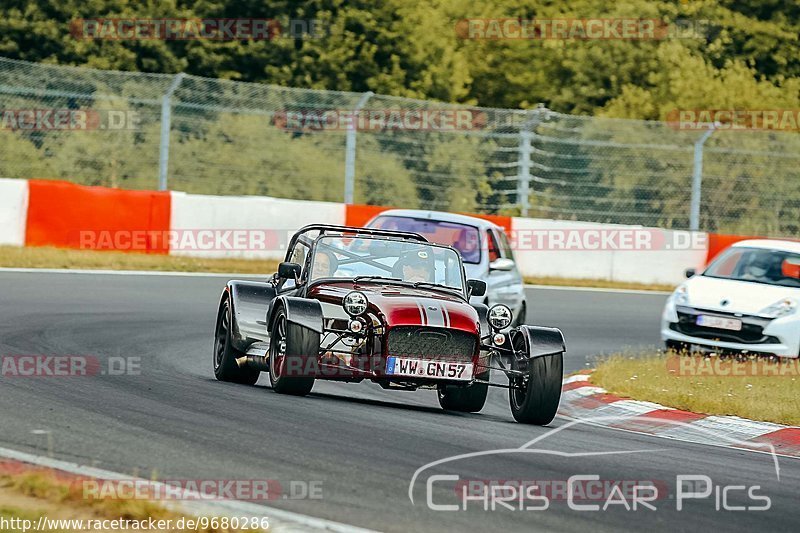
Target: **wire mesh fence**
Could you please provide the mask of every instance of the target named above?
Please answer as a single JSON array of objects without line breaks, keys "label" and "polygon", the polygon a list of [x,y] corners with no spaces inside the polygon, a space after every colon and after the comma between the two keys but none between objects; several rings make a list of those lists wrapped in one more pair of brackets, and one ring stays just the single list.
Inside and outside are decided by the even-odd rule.
[{"label": "wire mesh fence", "polygon": [[[566,115],[541,108],[529,110],[488,109],[360,93],[307,90],[188,76],[115,72],[29,63],[0,58],[0,173],[1,177],[64,179],[84,184],[137,189],[164,187],[187,192],[226,195],[259,195],[481,213],[495,213],[584,221],[648,225],[684,229],[695,223],[703,230],[795,237],[800,231],[800,135],[788,132],[715,130],[701,148],[702,167],[698,167],[695,146],[703,131],[678,129],[669,123]],[[691,220],[692,190],[701,177],[698,220]],[[346,177],[352,177],[349,192]]]}]

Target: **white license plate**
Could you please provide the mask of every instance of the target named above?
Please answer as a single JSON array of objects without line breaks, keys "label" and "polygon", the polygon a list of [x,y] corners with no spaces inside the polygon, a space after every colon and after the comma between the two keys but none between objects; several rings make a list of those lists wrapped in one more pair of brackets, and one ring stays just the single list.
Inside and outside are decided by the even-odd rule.
[{"label": "white license plate", "polygon": [[386,374],[394,376],[405,376],[412,377],[468,381],[472,379],[473,369],[473,363],[463,363],[423,360],[398,357],[387,357]]},{"label": "white license plate", "polygon": [[742,327],[742,321],[737,319],[704,315],[699,315],[697,318],[696,324],[700,326],[712,328],[736,331],[741,331]]}]

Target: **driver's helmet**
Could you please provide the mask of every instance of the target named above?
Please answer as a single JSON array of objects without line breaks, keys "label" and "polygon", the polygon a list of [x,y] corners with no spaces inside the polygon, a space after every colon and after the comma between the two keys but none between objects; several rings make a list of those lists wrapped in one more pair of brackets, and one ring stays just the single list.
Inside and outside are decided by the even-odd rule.
[{"label": "driver's helmet", "polygon": [[403,268],[408,266],[424,273],[425,281],[433,281],[435,268],[433,255],[431,250],[426,248],[414,248],[403,252],[393,268],[393,276],[400,278],[404,278]]}]

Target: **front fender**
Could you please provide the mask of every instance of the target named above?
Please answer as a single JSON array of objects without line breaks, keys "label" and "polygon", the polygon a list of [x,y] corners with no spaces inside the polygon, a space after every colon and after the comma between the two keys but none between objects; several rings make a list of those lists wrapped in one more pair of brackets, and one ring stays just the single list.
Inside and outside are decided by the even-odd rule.
[{"label": "front fender", "polygon": [[566,352],[565,340],[562,332],[557,328],[541,326],[535,326],[523,325],[512,331],[512,344],[519,353],[521,347],[524,351],[523,354],[529,359]]},{"label": "front fender", "polygon": [[317,300],[287,296],[279,296],[270,307],[268,322],[270,329],[275,315],[275,311],[280,307],[284,309],[287,321],[321,334],[323,333],[323,315],[321,303]]},{"label": "front fender", "polygon": [[488,321],[488,306],[482,303],[471,304],[476,310],[478,314],[479,319],[480,331],[480,336],[482,340],[491,334],[491,330]]},{"label": "front fender", "polygon": [[246,351],[249,346],[256,342],[265,340],[267,331],[264,320],[267,308],[276,295],[275,287],[270,283],[232,280],[228,282],[223,292],[222,299],[228,298],[231,306],[231,342],[238,351]]}]

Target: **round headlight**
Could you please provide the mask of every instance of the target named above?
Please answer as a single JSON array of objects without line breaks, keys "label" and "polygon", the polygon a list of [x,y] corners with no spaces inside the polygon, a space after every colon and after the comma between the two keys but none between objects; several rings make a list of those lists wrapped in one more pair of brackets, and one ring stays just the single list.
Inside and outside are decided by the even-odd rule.
[{"label": "round headlight", "polygon": [[354,291],[347,294],[344,299],[343,304],[344,310],[351,316],[358,316],[366,312],[368,301],[365,295],[362,292]]},{"label": "round headlight", "polygon": [[509,307],[501,304],[498,304],[491,307],[488,312],[488,320],[491,327],[496,330],[500,330],[504,329],[510,325],[512,321],[512,313]]}]

